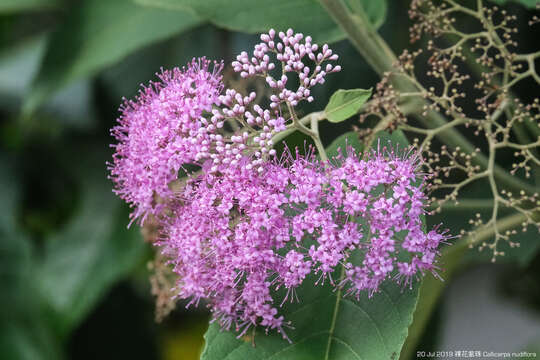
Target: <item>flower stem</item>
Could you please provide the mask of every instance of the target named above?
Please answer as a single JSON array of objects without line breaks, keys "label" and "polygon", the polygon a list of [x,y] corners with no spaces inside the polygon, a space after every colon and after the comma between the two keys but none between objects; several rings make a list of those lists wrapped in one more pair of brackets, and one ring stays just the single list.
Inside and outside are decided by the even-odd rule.
[{"label": "flower stem", "polygon": [[[324,116],[324,111],[320,111],[318,112],[314,112],[307,115],[300,119],[293,115],[293,123],[288,126],[286,130],[278,133],[272,137],[273,145],[290,135],[296,131],[299,131],[311,137],[313,141],[322,160],[324,161],[328,160],[328,157],[321,141],[318,129],[318,122],[326,118]],[[311,128],[306,127],[310,123]]]},{"label": "flower stem", "polygon": [[325,150],[320,138],[318,128],[318,119],[314,117],[311,117],[311,131],[316,135],[312,137],[319,154],[322,161],[325,162],[328,160],[328,157]]},{"label": "flower stem", "polygon": [[318,119],[312,117],[310,118],[311,124],[311,129],[304,125],[298,118],[295,112],[293,107],[286,101],[288,109],[293,121],[293,127],[307,135],[311,137],[314,142],[318,152],[320,156],[323,161],[327,161],[328,159],[326,152],[320,138],[318,130]]}]

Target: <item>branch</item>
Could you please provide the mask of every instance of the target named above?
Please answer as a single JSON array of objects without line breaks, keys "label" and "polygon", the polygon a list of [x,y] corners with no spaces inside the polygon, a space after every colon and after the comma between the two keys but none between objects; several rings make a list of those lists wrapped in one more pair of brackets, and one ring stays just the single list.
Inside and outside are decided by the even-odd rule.
[{"label": "branch", "polygon": [[[386,72],[395,70],[396,56],[385,41],[375,30],[368,20],[366,15],[360,7],[355,8],[355,14],[350,13],[341,0],[319,0],[331,16],[347,34],[351,42],[372,68],[381,76]],[[453,148],[460,147],[464,152],[473,153],[476,147],[453,127],[437,133],[436,137],[442,142]],[[537,188],[513,176],[497,165],[493,167],[494,174],[498,180],[512,190],[524,190],[533,194]],[[426,128],[438,128],[446,125],[448,121],[440,114],[431,110],[426,116],[422,116],[423,106],[428,104],[425,100],[421,100],[416,107],[415,116]],[[402,92],[416,92],[420,90],[411,82],[400,77],[393,80],[393,85]],[[473,159],[476,163],[484,168],[488,168],[488,158],[481,153]]]}]

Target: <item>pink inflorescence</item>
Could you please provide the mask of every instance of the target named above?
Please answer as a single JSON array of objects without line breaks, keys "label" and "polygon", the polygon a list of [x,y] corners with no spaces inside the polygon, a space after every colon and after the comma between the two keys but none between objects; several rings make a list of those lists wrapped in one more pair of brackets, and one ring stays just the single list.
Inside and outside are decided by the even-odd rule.
[{"label": "pink inflorescence", "polygon": [[[283,328],[287,324],[275,305],[296,298],[295,289],[303,283],[308,275],[314,273],[317,284],[326,281],[357,296],[365,290],[370,296],[378,290],[382,281],[394,277],[405,284],[426,271],[436,271],[435,260],[438,245],[448,237],[434,230],[424,234],[421,219],[425,197],[420,186],[415,185],[418,175],[416,157],[400,157],[392,153],[375,152],[368,160],[361,160],[352,149],[347,156],[336,157],[332,163],[321,163],[313,157],[289,156],[287,160],[266,162],[262,173],[239,166],[233,176],[219,176],[209,173],[190,179],[181,197],[182,201],[175,209],[175,216],[164,221],[164,235],[160,243],[178,275],[178,295],[197,304],[202,297],[208,301],[216,319],[228,330],[234,323],[241,336],[250,327],[260,325],[277,330],[285,336]],[[332,275],[340,264],[345,267],[345,277],[338,282]],[[286,288],[284,299],[272,299],[272,289]],[[407,255],[405,260],[397,260],[397,252]]]},{"label": "pink inflorescence", "polygon": [[109,165],[111,176],[116,185],[116,193],[134,208],[133,218],[143,218],[149,213],[157,214],[163,206],[156,202],[155,195],[166,198],[172,195],[168,185],[176,179],[183,164],[194,163],[207,156],[209,140],[223,124],[222,120],[210,121],[203,114],[212,111],[213,106],[219,105],[219,96],[223,88],[221,72],[223,65],[219,63],[213,63],[213,70],[210,69],[211,62],[202,58],[194,59],[186,68],[161,71],[158,75],[160,80],[142,89],[134,101],[126,100],[121,108],[119,123],[111,132],[118,142],[114,147],[116,151],[113,157],[113,163]]},{"label": "pink inflorescence", "polygon": [[[281,42],[272,40],[275,36],[275,30],[261,36],[263,42],[255,47],[254,57],[250,60],[245,52],[238,56],[239,62],[233,62],[233,68],[243,76],[256,75],[265,77],[271,88],[271,105],[269,110],[253,103],[258,95],[254,92],[244,96],[232,88],[222,93],[222,63],[212,63],[205,58],[195,59],[185,68],[162,71],[159,75],[160,81],[143,88],[135,100],[124,100],[118,125],[110,131],[117,140],[113,162],[109,166],[117,194],[134,208],[131,218],[143,221],[147,214],[159,215],[164,208],[163,202],[156,199],[166,199],[172,196],[168,184],[177,179],[179,170],[186,164],[205,165],[205,171],[226,173],[242,160],[245,167],[262,171],[264,162],[275,155],[272,137],[286,128],[286,124],[292,122],[292,110],[303,98],[311,102],[310,88],[318,83],[322,84],[326,74],[339,71],[341,67],[328,64],[322,71],[323,63],[336,60],[337,56],[325,44],[318,53],[318,44],[313,44],[309,36],[302,42],[303,34],[294,34],[290,28],[286,34],[280,33]],[[274,81],[269,71],[275,67],[267,53],[273,53],[283,66],[281,80]],[[303,84],[294,90],[288,90],[286,73],[296,72]],[[229,134],[223,129],[225,122],[232,122],[241,128]],[[311,59],[316,66],[310,71],[303,61]],[[286,116],[281,107],[286,108]],[[247,157],[250,161],[243,161]]]},{"label": "pink inflorescence", "polygon": [[[258,325],[279,331],[286,338],[284,327],[289,325],[278,309],[288,300],[299,299],[295,290],[307,280],[316,285],[326,282],[358,297],[364,291],[370,296],[378,290],[383,281],[390,278],[405,284],[427,271],[436,272],[437,247],[449,237],[436,228],[426,234],[422,229],[421,218],[425,201],[418,156],[409,154],[399,156],[393,151],[375,151],[364,160],[352,149],[328,162],[319,162],[314,155],[301,156],[287,151],[283,158],[277,160],[272,137],[293,124],[293,109],[301,100],[312,101],[311,88],[324,82],[326,74],[339,71],[341,67],[331,64],[338,58],[326,44],[319,48],[311,39],[289,29],[286,33],[264,33],[251,58],[243,51],[232,66],[242,77],[261,76],[270,87],[270,109],[265,109],[254,102],[258,94],[243,95],[232,89],[223,90],[220,62],[211,64],[206,58],[195,59],[185,68],[161,72],[160,81],[144,88],[134,101],[125,101],[119,123],[111,132],[118,142],[110,169],[116,193],[135,208],[132,217],[143,220],[152,213],[160,223],[161,234],[156,244],[167,257],[178,277],[176,290],[178,298],[191,299],[190,304],[198,304],[201,299],[207,302],[216,320],[226,329],[233,327],[243,334],[250,328]],[[188,176],[180,190],[171,191],[171,183],[178,179],[179,172],[186,163],[200,166],[199,174]],[[279,300],[273,291],[284,288],[284,294]],[[289,81],[289,73],[296,73],[294,81]],[[336,275],[336,270],[342,267],[342,276]]]},{"label": "pink inflorescence", "polygon": [[[299,33],[294,33],[292,29],[288,29],[286,33],[282,32],[277,33],[272,28],[268,34],[261,34],[262,42],[256,45],[251,59],[247,52],[243,52],[237,56],[237,60],[232,63],[233,69],[243,77],[260,76],[264,77],[268,85],[277,92],[270,97],[271,103],[271,108],[278,108],[280,104],[287,103],[292,106],[296,106],[301,100],[313,101],[310,89],[317,84],[324,84],[326,74],[338,72],[342,69],[339,65],[335,66],[330,63],[338,59],[338,55],[333,53],[326,43],[320,49],[318,44],[312,43],[312,38]],[[300,83],[292,90],[286,87],[289,80],[288,73],[297,73]],[[281,63],[281,70],[273,75],[272,71],[276,69],[276,62]],[[313,64],[311,68],[307,65],[308,60]]]}]

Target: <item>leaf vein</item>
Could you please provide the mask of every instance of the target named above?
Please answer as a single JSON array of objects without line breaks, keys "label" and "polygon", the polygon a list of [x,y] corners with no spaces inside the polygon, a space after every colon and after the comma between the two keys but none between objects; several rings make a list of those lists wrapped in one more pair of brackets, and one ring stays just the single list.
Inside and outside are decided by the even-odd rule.
[{"label": "leaf vein", "polygon": [[387,354],[390,354],[391,352],[384,340],[384,338],[378,325],[368,312],[367,312],[358,304],[353,301],[347,299],[343,299],[346,303],[350,304],[355,308],[359,309],[362,313],[366,315],[366,316],[371,322],[375,328],[377,334],[380,339]]},{"label": "leaf vein", "polygon": [[340,343],[346,347],[351,353],[359,359],[362,360],[362,357],[356,352],[354,350],[349,344],[342,339],[336,336],[332,336],[332,337],[336,342]]},{"label": "leaf vein", "polygon": [[267,360],[270,360],[276,356],[297,345],[309,339],[310,338],[315,337],[328,332],[327,330],[323,330],[325,331],[321,331],[311,334],[310,335],[303,338],[302,338],[296,342],[287,346],[279,351],[271,355]]}]

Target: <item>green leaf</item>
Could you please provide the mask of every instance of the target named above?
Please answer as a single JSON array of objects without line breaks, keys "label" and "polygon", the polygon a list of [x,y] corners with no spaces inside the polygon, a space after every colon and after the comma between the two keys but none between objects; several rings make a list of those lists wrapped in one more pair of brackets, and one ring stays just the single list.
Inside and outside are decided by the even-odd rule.
[{"label": "green leaf", "polygon": [[[206,360],[259,359],[268,360],[357,359],[380,360],[385,359],[398,359],[416,306],[419,284],[412,289],[404,288],[390,281],[385,282],[381,288],[381,292],[370,298],[365,294],[358,300],[348,297],[343,297],[341,291],[334,291],[330,283],[323,286],[314,286],[316,275],[311,275],[298,290],[299,303],[286,303],[283,308],[283,316],[292,322],[294,329],[285,329],[292,342],[288,343],[275,333],[266,336],[263,332],[255,336],[255,348],[250,341],[238,340],[234,332],[221,331],[218,324],[212,324],[205,335],[206,343],[201,359]],[[329,155],[337,155],[337,147],[343,147],[346,143],[360,150],[361,146],[355,133],[350,132],[335,140],[329,148]],[[396,131],[391,135],[379,133],[382,142],[388,140],[403,143],[404,138],[402,133]],[[283,293],[277,293],[275,298],[282,298]]]},{"label": "green leaf", "polygon": [[363,152],[363,143],[359,140],[358,133],[354,132],[355,131],[350,131],[340,136],[331,143],[326,149],[327,154],[329,158],[337,156],[339,152],[337,151],[340,150],[343,152],[346,150],[347,146],[351,146],[358,152]]},{"label": "green leaf", "polygon": [[[220,27],[230,30],[251,33],[259,33],[266,32],[271,28],[278,30],[285,30],[292,27],[295,31],[312,36],[316,42],[334,42],[344,39],[345,35],[316,0],[208,0],[204,1],[194,0],[134,0],[138,3],[149,6],[160,7],[165,9],[185,11],[192,10],[200,17]],[[386,15],[386,1],[359,0],[371,22],[377,27],[383,23]]]},{"label": "green leaf", "polygon": [[399,130],[394,130],[391,134],[385,131],[381,131],[377,133],[371,145],[373,148],[377,149],[379,146],[384,147],[384,146],[401,149],[407,148],[410,145],[403,131]]},{"label": "green leaf", "polygon": [[363,105],[369,98],[371,95],[371,89],[352,89],[346,90],[340,89],[332,95],[324,111],[327,119],[331,122],[336,123],[344,121],[356,114]]},{"label": "green leaf", "polygon": [[129,0],[104,1],[100,0],[84,0],[80,5],[76,6],[64,24],[52,35],[41,67],[33,83],[30,91],[23,105],[23,112],[27,115],[31,113],[45,101],[56,91],[78,79],[88,77],[117,62],[130,53],[144,46],[169,37],[192,27],[200,23],[199,19],[191,14],[179,11],[168,11],[161,9],[140,6]]},{"label": "green leaf", "polygon": [[47,41],[47,36],[42,34],[41,35],[15,43],[13,46],[3,48],[0,54],[0,95],[0,104],[5,108],[15,107],[13,103],[19,102],[30,84],[33,76],[35,76],[38,67],[44,53]]},{"label": "green leaf", "polygon": [[[23,301],[26,303],[31,302],[32,306],[25,306],[24,312],[13,313],[0,319],[0,353],[4,359],[31,360],[39,359],[42,360],[53,360],[62,359],[61,348],[58,340],[46,322],[46,316],[39,312],[34,300],[36,294],[30,291],[26,291]],[[25,280],[28,282],[34,280],[30,277]]]},{"label": "green leaf", "polygon": [[[134,0],[140,4],[172,10],[193,11],[202,18],[218,26],[229,30],[245,32],[253,34],[266,32],[271,28],[278,30],[284,30],[291,28],[298,32],[312,36],[315,41],[330,43],[345,39],[345,33],[339,28],[316,0],[208,0],[204,1],[194,0]],[[377,27],[381,26],[386,16],[386,1],[357,0],[363,7],[371,22]]]},{"label": "green leaf", "polygon": [[528,8],[534,8],[540,1],[538,0],[491,0],[491,1],[500,5],[503,5],[509,2],[515,2],[519,3],[524,6]]},{"label": "green leaf", "polygon": [[203,1],[197,0],[136,0],[136,2],[144,5],[184,11],[192,10],[200,17],[220,27],[230,30],[251,33],[259,33],[266,32],[271,28],[278,30],[285,30],[289,28],[313,37],[316,42],[332,42],[344,39],[345,35],[329,16],[319,3],[314,0],[210,0]]},{"label": "green leaf", "polygon": [[186,31],[172,39],[163,43],[154,44],[138,51],[119,63],[112,66],[100,73],[100,81],[107,90],[110,99],[120,99],[124,97],[131,98],[136,94],[140,87],[141,80],[155,79],[156,70],[161,67],[169,68],[190,62],[193,58],[205,56],[210,59],[219,59],[223,54],[221,31],[208,23]]},{"label": "green leaf", "polygon": [[26,11],[33,11],[53,9],[60,5],[60,0],[2,0],[0,3],[0,14],[4,14],[21,12]]},{"label": "green leaf", "polygon": [[397,284],[385,283],[382,287],[381,292],[369,298],[365,295],[358,300],[351,298],[343,298],[340,293],[333,292],[330,286],[313,286],[314,279],[307,279],[310,284],[299,289],[300,302],[291,306],[287,305],[286,318],[292,321],[295,328],[288,331],[292,344],[285,341],[278,334],[266,335],[262,333],[255,338],[256,346],[236,338],[233,332],[220,331],[218,324],[212,324],[205,335],[206,345],[201,359],[206,360],[258,359],[265,360],[295,360],[330,359],[334,360],[349,359],[398,359],[401,347],[407,335],[407,329],[412,319],[412,314],[416,304],[417,288],[403,291]]},{"label": "green leaf", "polygon": [[384,22],[386,18],[387,8],[387,0],[380,0],[376,1],[370,0],[354,0],[360,2],[368,18],[375,28],[379,28]]},{"label": "green leaf", "polygon": [[0,202],[2,206],[0,210],[0,295],[0,352],[2,358],[28,360],[35,359],[52,360],[61,358],[61,351],[58,343],[46,321],[40,305],[41,297],[35,286],[36,280],[33,275],[34,265],[31,240],[18,228],[16,218],[21,198],[19,176],[15,168],[8,159],[0,155]]},{"label": "green leaf", "polygon": [[0,155],[0,203],[2,204],[0,208],[0,230],[10,233],[14,233],[16,230],[16,215],[20,200],[20,184],[16,176],[16,170],[10,161],[1,154]]},{"label": "green leaf", "polygon": [[376,29],[380,27],[384,22],[386,17],[387,9],[387,1],[385,0],[372,1],[368,0],[343,0],[356,16],[361,13],[366,15],[368,20]]},{"label": "green leaf", "polygon": [[[0,104],[5,110],[18,115],[22,101],[29,89],[32,79],[36,75],[46,49],[49,33],[42,33],[37,36],[30,38],[3,49],[0,53]],[[63,89],[51,97],[49,101],[45,104],[31,121],[17,121],[21,133],[37,132],[46,127],[48,133],[53,132],[60,127],[55,125],[74,127],[80,129],[88,129],[93,126],[96,115],[93,105],[95,100],[92,93],[90,81],[85,79],[77,81]]]},{"label": "green leaf", "polygon": [[145,245],[136,226],[126,231],[128,216],[127,208],[111,193],[112,184],[107,180],[102,158],[92,160],[82,159],[85,169],[81,171],[82,191],[81,207],[62,231],[47,240],[44,259],[39,271],[39,281],[42,292],[48,304],[55,314],[61,334],[65,334],[82,320],[111,285],[124,276],[136,265],[140,263],[144,254]]},{"label": "green leaf", "polygon": [[23,296],[30,267],[32,266],[31,252],[32,252],[31,244],[28,238],[18,229],[16,216],[21,199],[20,188],[15,168],[8,159],[0,155],[0,202],[2,205],[0,209],[0,291],[2,295],[0,298],[0,315],[8,314],[18,307],[19,303]]}]

